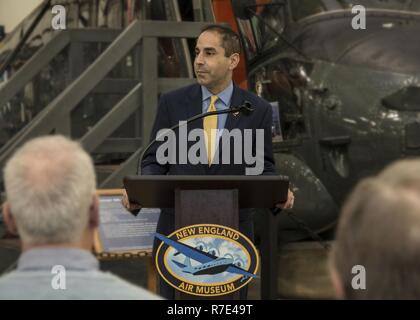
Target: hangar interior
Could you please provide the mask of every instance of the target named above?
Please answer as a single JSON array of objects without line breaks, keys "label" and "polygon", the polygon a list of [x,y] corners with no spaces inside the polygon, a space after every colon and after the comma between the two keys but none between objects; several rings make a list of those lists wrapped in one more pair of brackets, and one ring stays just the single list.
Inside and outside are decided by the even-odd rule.
[{"label": "hangar interior", "polygon": [[[202,27],[210,23],[228,23],[240,33],[243,47],[242,64],[234,76],[236,84],[256,93],[275,105],[278,113],[278,123],[273,123],[275,160],[279,172],[289,177],[298,200],[294,209],[271,217],[266,210],[255,210],[256,245],[262,250],[271,250],[271,259],[263,260],[262,278],[251,283],[250,298],[257,299],[326,299],[335,297],[327,269],[328,248],[334,238],[334,230],[341,202],[359,179],[376,173],[392,160],[419,154],[420,125],[409,112],[418,111],[418,105],[411,102],[417,97],[418,43],[412,36],[418,34],[420,4],[416,1],[358,1],[372,9],[371,28],[362,34],[347,31],[352,1],[275,1],[181,0],[52,0],[14,1],[2,0],[0,4],[0,168],[4,167],[7,160],[23,143],[36,136],[52,134],[63,134],[79,141],[94,159],[98,189],[121,189],[123,177],[136,173],[139,157],[149,140],[160,93],[195,83],[193,65],[195,40]],[[141,258],[101,260],[101,267],[145,287],[150,286],[147,276],[151,260]],[[8,235],[0,219],[0,272],[11,267],[19,254],[19,241]],[[54,5],[64,6],[66,14],[66,28],[58,31],[52,27]],[[359,79],[355,85],[357,95],[349,89],[349,83],[355,83],[354,79]],[[407,47],[401,52],[402,43]]]}]

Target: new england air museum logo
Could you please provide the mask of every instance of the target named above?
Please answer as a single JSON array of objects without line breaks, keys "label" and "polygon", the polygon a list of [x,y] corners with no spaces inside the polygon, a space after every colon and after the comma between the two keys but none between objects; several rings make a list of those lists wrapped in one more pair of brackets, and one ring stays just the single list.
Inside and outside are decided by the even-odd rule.
[{"label": "new england air museum logo", "polygon": [[238,231],[224,226],[211,224],[200,224],[185,227],[174,232],[167,237],[157,233],[156,237],[162,241],[156,253],[156,264],[158,272],[165,281],[178,290],[188,294],[200,296],[219,296],[231,293],[238,290],[250,282],[256,275],[259,264],[259,258],[256,248],[250,240]]}]

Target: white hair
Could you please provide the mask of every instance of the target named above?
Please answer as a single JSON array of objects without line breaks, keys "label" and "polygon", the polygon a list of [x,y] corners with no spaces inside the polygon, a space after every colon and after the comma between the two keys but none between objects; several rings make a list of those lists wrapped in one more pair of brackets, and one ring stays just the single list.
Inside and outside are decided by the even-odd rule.
[{"label": "white hair", "polygon": [[10,158],[5,167],[4,178],[7,199],[19,233],[23,243],[34,245],[67,243],[80,240],[88,222],[90,208],[96,188],[96,179],[92,159],[83,149],[80,144],[58,135],[36,138],[26,143]]}]

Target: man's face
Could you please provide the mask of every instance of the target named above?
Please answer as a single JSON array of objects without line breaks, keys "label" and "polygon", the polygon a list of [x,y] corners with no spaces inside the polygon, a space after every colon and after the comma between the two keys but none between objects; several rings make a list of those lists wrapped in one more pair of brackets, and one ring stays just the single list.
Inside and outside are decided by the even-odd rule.
[{"label": "man's face", "polygon": [[239,54],[234,54],[229,57],[225,57],[225,50],[222,46],[221,36],[217,32],[209,31],[205,31],[198,37],[195,52],[194,68],[198,83],[206,87],[215,94],[226,88],[232,78],[232,72],[239,62]]}]

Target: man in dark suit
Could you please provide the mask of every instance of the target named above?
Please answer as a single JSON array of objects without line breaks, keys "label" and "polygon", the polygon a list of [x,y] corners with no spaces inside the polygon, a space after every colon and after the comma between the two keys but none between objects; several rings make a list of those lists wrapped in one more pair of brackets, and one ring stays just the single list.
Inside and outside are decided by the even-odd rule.
[{"label": "man in dark suit", "polygon": [[[234,157],[238,155],[232,143],[227,149],[222,145],[225,141],[219,137],[223,129],[230,131],[236,129],[240,131],[243,138],[245,129],[252,133],[252,141],[242,140],[242,159],[244,159],[243,149],[251,141],[255,155],[257,140],[257,130],[262,128],[264,145],[261,163],[262,167],[260,174],[268,175],[275,174],[275,166],[272,149],[272,137],[271,133],[272,119],[272,109],[270,104],[257,96],[238,87],[232,82],[232,73],[239,63],[240,47],[239,36],[229,28],[218,25],[209,25],[203,29],[196,42],[194,66],[198,84],[192,85],[161,95],[155,121],[150,138],[155,139],[159,130],[169,128],[195,115],[210,111],[221,110],[241,105],[246,101],[250,102],[254,110],[251,115],[245,116],[234,114],[227,114],[212,116],[188,124],[188,133],[195,129],[202,129],[206,134],[207,163],[192,164],[188,159],[184,165],[179,162],[172,164],[158,161],[156,154],[162,143],[156,143],[149,149],[139,167],[141,174],[146,175],[245,175],[247,170],[255,166],[243,160],[236,164]],[[174,231],[174,209],[162,209],[156,232],[167,235]],[[251,210],[239,210],[239,231],[253,240],[253,222]],[[173,298],[173,290],[169,285],[161,284],[161,295],[168,298]],[[293,207],[294,197],[290,190],[287,202],[277,205],[281,208],[289,208]],[[135,205],[129,203],[125,195],[122,202],[127,209],[136,209]],[[224,163],[222,158],[223,152],[230,152],[230,163]],[[188,149],[196,142],[188,141]],[[242,291],[241,298],[246,298],[246,291]],[[154,245],[154,252],[160,242],[156,241]],[[179,150],[176,150],[177,159],[179,159]],[[210,132],[209,128],[216,129]]]}]

